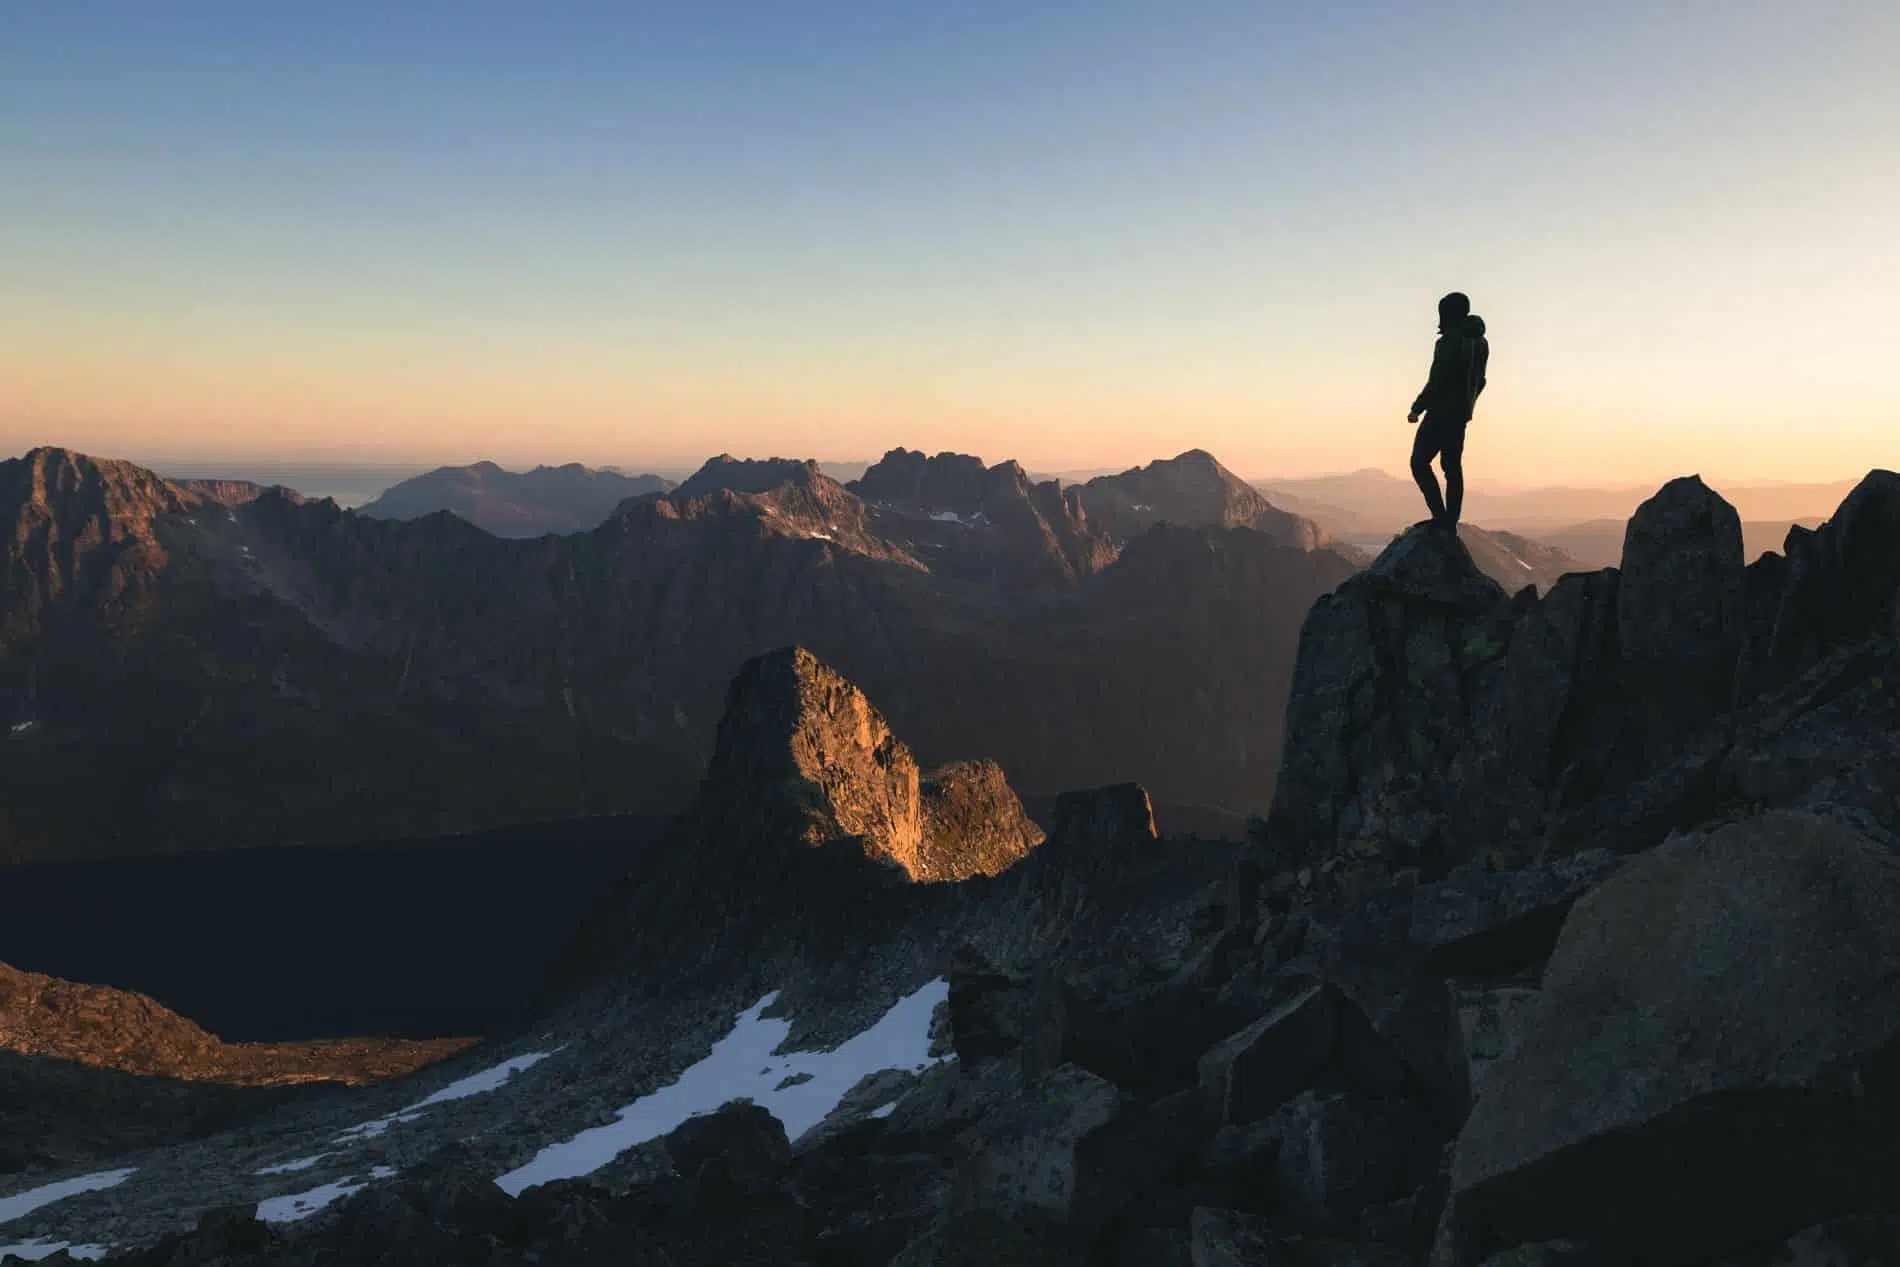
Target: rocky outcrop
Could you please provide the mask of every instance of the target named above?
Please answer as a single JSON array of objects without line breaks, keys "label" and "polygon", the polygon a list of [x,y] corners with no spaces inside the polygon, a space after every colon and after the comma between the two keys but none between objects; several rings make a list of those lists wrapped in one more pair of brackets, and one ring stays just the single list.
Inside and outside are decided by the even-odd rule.
[{"label": "rocky outcrop", "polygon": [[143,994],[62,980],[0,964],[0,1048],[24,1055],[55,1058],[97,1068],[182,1080],[252,1086],[321,1081],[356,1085],[404,1075],[471,1045],[471,1038],[422,1041],[395,1039],[328,1040],[304,1043],[227,1043]]},{"label": "rocky outcrop", "polygon": [[1492,1072],[1456,1147],[1451,1224],[1464,1255],[1530,1241],[1578,1238],[1620,1262],[1689,1263],[1884,1200],[1900,1177],[1900,986],[1900,862],[1850,830],[1810,817],[1778,812],[1660,848],[1628,865],[1574,907],[1542,979],[1544,992],[1528,1036]]},{"label": "rocky outcrop", "polygon": [[695,799],[668,831],[653,865],[626,879],[591,916],[555,976],[563,990],[599,977],[630,956],[646,962],[689,947],[723,926],[727,943],[738,943],[798,911],[833,925],[827,936],[848,942],[854,930],[824,916],[851,910],[858,900],[885,905],[888,918],[901,919],[901,903],[884,892],[892,886],[959,881],[1005,873],[1044,840],[994,762],[962,762],[928,774],[863,691],[805,648],[791,646],[746,662],[731,685],[715,751]]},{"label": "rocky outcrop", "polygon": [[754,1104],[734,1102],[714,1112],[690,1118],[665,1137],[662,1145],[680,1176],[695,1177],[710,1163],[721,1167],[726,1175],[741,1185],[753,1188],[765,1187],[784,1176],[793,1163],[792,1149],[783,1125],[769,1111]]},{"label": "rocky outcrop", "polygon": [[1517,972],[1544,962],[1573,903],[1617,870],[1623,859],[1606,850],[1593,850],[1508,872],[1491,872],[1478,863],[1455,868],[1439,883],[1421,888],[1412,903],[1410,939],[1425,955],[1430,966],[1452,976],[1469,973],[1475,966],[1491,972]]},{"label": "rocky outcrop", "polygon": [[869,856],[896,865],[915,878],[924,841],[918,766],[913,756],[859,689],[800,647],[758,657],[743,667],[733,683],[701,802],[703,812],[743,799],[745,816],[756,821],[740,834],[747,843],[796,841],[812,847],[852,840]]},{"label": "rocky outcrop", "polygon": [[[1811,790],[1825,767],[1850,819],[1885,795],[1878,763],[1849,758],[1854,744],[1882,753],[1891,746],[1863,710],[1875,675],[1853,665],[1858,643],[1888,638],[1899,580],[1878,529],[1894,484],[1876,471],[1813,539],[1863,542],[1845,555],[1838,543],[1809,549],[1805,566],[1770,556],[1744,569],[1736,513],[1695,477],[1672,481],[1641,506],[1629,525],[1622,569],[1565,575],[1541,599],[1527,591],[1506,599],[1456,543],[1414,529],[1309,612],[1287,713],[1289,742],[1268,824],[1284,857],[1331,864],[1340,881],[1395,865],[1434,869],[1494,854],[1520,864],[1547,849],[1644,848],[1726,806],[1780,803],[1765,772],[1811,753],[1804,773],[1787,777]],[[1862,700],[1860,720],[1827,730],[1845,707],[1823,701],[1848,690]],[[1838,746],[1818,739],[1817,730],[1856,737]]]},{"label": "rocky outcrop", "polygon": [[[959,762],[925,777],[914,757],[862,691],[803,648],[788,648],[750,661],[735,679],[695,817],[717,817],[721,827],[700,826],[704,835],[721,831],[760,848],[794,841],[812,848],[850,842],[870,857],[899,868],[912,881],[950,881],[1001,873],[1043,839],[994,762]],[[734,806],[746,821],[733,822]]]},{"label": "rocky outcrop", "polygon": [[1617,638],[1641,763],[1650,766],[1665,758],[1732,702],[1736,665],[1745,638],[1744,579],[1740,518],[1731,506],[1694,476],[1671,481],[1639,507],[1629,522],[1617,592]]},{"label": "rocky outcrop", "polygon": [[1462,797],[1468,757],[1497,719],[1495,709],[1516,612],[1502,589],[1479,572],[1461,542],[1420,527],[1397,539],[1372,565],[1314,604],[1305,621],[1287,712],[1289,737],[1269,821],[1288,839],[1338,841],[1344,850],[1360,847],[1405,866],[1444,852],[1440,823],[1447,807]]},{"label": "rocky outcrop", "polygon": [[1043,842],[1044,832],[1030,819],[999,765],[992,761],[953,762],[928,773],[921,780],[922,840],[913,878],[936,881],[1000,874]]},{"label": "rocky outcrop", "polygon": [[1123,847],[1155,841],[1158,835],[1150,799],[1144,787],[1131,783],[1090,790],[1064,793],[1056,800],[1049,837],[1051,849],[1096,854]]},{"label": "rocky outcrop", "polygon": [[1790,528],[1784,548],[1786,563],[1759,656],[1781,680],[1805,669],[1826,656],[1831,648],[1870,636],[1900,637],[1900,609],[1893,601],[1900,584],[1900,479],[1894,471],[1874,470],[1855,488],[1832,517],[1816,529]]}]

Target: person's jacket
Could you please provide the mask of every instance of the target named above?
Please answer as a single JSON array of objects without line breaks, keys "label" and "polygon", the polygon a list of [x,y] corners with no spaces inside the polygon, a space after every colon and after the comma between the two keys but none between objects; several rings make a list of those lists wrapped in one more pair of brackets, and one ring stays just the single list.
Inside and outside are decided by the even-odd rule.
[{"label": "person's jacket", "polygon": [[1488,351],[1484,321],[1474,314],[1466,317],[1456,328],[1443,332],[1437,341],[1427,383],[1411,407],[1414,414],[1424,413],[1438,420],[1468,421],[1472,416],[1477,398],[1485,386]]}]

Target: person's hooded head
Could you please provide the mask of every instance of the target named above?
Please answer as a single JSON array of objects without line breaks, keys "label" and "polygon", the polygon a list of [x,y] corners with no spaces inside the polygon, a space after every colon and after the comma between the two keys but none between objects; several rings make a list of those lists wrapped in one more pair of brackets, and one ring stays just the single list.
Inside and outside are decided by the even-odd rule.
[{"label": "person's hooded head", "polygon": [[1467,295],[1461,292],[1452,292],[1442,297],[1438,304],[1439,328],[1441,332],[1449,332],[1459,329],[1471,314],[1471,303]]}]

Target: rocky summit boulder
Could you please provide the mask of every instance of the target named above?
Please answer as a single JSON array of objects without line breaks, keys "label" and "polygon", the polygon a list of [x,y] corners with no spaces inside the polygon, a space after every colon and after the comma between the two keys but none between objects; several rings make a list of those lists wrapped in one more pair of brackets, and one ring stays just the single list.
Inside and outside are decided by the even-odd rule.
[{"label": "rocky summit boulder", "polygon": [[1573,907],[1543,977],[1544,993],[1519,1047],[1492,1069],[1454,1151],[1451,1199],[1434,1261],[1462,1265],[1518,1244],[1578,1238],[1615,1263],[1694,1263],[1872,1206],[1900,1185],[1900,860],[1843,826],[1810,816],[1778,811],[1667,844],[1632,861]]},{"label": "rocky summit boulder", "polygon": [[1638,664],[1670,659],[1688,661],[1734,652],[1741,633],[1743,562],[1740,518],[1732,506],[1694,475],[1671,480],[1640,505],[1626,526],[1617,617],[1619,641],[1625,658]]},{"label": "rocky summit boulder", "polygon": [[1316,986],[1211,1048],[1199,1062],[1200,1083],[1223,1125],[1242,1125],[1262,1119],[1316,1079],[1333,1054],[1336,1029],[1335,1013],[1343,1004],[1336,990]]},{"label": "rocky summit boulder", "polygon": [[971,1131],[968,1152],[957,1173],[951,1200],[951,1216],[981,1212],[1009,1216],[1042,1216],[1070,1226],[1093,1227],[1106,1223],[1115,1211],[1090,1164],[1090,1140],[1132,1111],[1132,1099],[1111,1083],[1072,1065],[1055,1069],[1028,1086],[1021,1095],[998,1107]]},{"label": "rocky summit boulder", "polygon": [[664,1149],[680,1175],[691,1178],[710,1162],[720,1162],[735,1181],[751,1185],[765,1185],[783,1174],[792,1164],[791,1148],[783,1124],[768,1110],[748,1102],[733,1102],[714,1112],[691,1117],[663,1139]]},{"label": "rocky summit boulder", "polygon": [[1297,842],[1370,840],[1402,863],[1431,848],[1434,816],[1445,796],[1452,795],[1453,762],[1473,738],[1474,702],[1489,695],[1508,646],[1514,608],[1503,589],[1481,572],[1457,538],[1419,527],[1396,539],[1369,567],[1314,603],[1306,618],[1287,709],[1287,742],[1269,821],[1277,836]]},{"label": "rocky summit boulder", "polygon": [[1627,527],[1617,601],[1617,634],[1624,665],[1629,674],[1634,715],[1640,720],[1643,752],[1654,758],[1671,749],[1731,702],[1737,661],[1746,636],[1745,579],[1740,518],[1732,506],[1695,476],[1671,480],[1636,510]]}]

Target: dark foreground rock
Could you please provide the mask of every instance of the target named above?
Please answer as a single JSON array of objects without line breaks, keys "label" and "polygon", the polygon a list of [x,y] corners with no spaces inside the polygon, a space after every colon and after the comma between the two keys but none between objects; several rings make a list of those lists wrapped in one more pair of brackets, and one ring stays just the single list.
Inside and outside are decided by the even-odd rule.
[{"label": "dark foreground rock", "polygon": [[1574,907],[1547,969],[1535,1021],[1521,1045],[1494,1070],[1460,1138],[1452,1170],[1453,1202],[1448,1231],[1466,1240],[1465,1251],[1571,1237],[1629,1264],[1689,1264],[1785,1229],[1855,1212],[1900,1190],[1900,860],[1843,827],[1807,816],[1779,812],[1659,849],[1633,863]]}]

